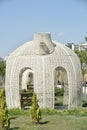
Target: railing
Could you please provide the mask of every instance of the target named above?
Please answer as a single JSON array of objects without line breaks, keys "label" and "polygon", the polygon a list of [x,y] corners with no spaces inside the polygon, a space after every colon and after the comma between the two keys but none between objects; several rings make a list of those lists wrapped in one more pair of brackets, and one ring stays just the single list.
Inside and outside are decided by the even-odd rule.
[{"label": "railing", "polygon": [[32,102],[33,91],[28,92],[26,91],[24,92],[20,92],[20,96],[21,108],[25,108],[27,106],[31,106]]}]

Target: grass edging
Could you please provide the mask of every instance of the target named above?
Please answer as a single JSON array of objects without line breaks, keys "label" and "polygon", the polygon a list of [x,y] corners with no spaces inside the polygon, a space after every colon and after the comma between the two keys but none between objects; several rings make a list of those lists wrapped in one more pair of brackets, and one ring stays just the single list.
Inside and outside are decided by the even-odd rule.
[{"label": "grass edging", "polygon": [[[56,114],[64,116],[67,115],[81,116],[87,116],[87,109],[85,108],[72,109],[62,110],[51,109],[47,108],[48,109],[41,109],[41,112],[42,116],[45,115],[55,115]],[[9,112],[10,116],[19,115],[28,115],[29,117],[29,110],[17,109],[9,109]]]}]

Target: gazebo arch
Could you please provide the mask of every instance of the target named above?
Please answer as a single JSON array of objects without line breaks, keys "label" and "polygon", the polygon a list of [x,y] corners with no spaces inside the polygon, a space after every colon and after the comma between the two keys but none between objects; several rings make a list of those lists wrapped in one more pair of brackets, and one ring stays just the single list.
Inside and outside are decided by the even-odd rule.
[{"label": "gazebo arch", "polygon": [[21,70],[19,74],[19,89],[23,89],[27,90],[29,87],[29,85],[32,85],[34,88],[34,73],[32,69],[27,67],[25,67],[22,69]]},{"label": "gazebo arch", "polygon": [[[59,88],[57,87],[62,88],[64,89],[63,104],[64,105],[68,105],[69,95],[68,81],[68,79],[67,72],[65,68],[61,66],[59,66],[55,68],[54,73],[54,87],[55,87]],[[54,88],[54,90],[55,90],[55,89]]]}]

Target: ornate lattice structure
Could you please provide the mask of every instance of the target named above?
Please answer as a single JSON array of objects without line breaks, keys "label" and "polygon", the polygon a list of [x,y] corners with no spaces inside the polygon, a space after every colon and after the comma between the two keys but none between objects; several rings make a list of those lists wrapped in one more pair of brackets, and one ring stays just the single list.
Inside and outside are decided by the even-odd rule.
[{"label": "ornate lattice structure", "polygon": [[34,90],[37,94],[39,101],[39,103],[40,107],[47,108],[54,108],[54,101],[55,95],[54,97],[55,85],[56,87],[58,81],[57,80],[58,75],[57,74],[57,70],[61,70],[64,74],[63,82],[64,86],[64,104],[68,105],[68,108],[73,108],[80,107],[81,105],[81,90],[82,92],[81,85],[81,69],[80,62],[77,56],[74,52],[64,45],[60,43],[51,40],[51,35],[48,33],[36,33],[34,36],[34,40],[31,41],[24,44],[11,53],[6,62],[6,83],[5,87],[6,91],[6,98],[7,104],[9,108],[15,108],[19,107],[20,109],[20,103],[19,90],[24,88],[27,89],[27,86],[31,81],[34,86]]}]

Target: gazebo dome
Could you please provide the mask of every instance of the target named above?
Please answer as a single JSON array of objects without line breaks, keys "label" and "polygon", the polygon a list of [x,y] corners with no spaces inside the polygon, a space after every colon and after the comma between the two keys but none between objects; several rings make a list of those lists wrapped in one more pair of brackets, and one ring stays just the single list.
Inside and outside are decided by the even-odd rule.
[{"label": "gazebo dome", "polygon": [[[75,108],[81,106],[81,77],[81,67],[79,59],[77,55],[70,49],[64,45],[58,42],[53,41],[52,42],[50,33],[36,33],[34,36],[34,40],[31,41],[24,44],[11,53],[6,62],[6,98],[7,104],[9,108],[18,107],[20,107],[20,102],[19,89],[27,88],[27,83],[31,81],[34,85],[34,91],[37,93],[39,101],[40,106],[44,108],[46,107],[49,108],[54,108],[54,88],[57,84],[58,82],[58,73],[60,70],[63,74],[63,78],[64,90],[64,104],[69,106],[67,107],[70,108]],[[30,79],[28,80],[28,76],[29,76],[31,75]]]},{"label": "gazebo dome", "polygon": [[11,54],[10,56],[35,56],[39,55],[39,56],[51,54],[54,52],[54,54],[57,49],[58,52],[56,53],[60,53],[61,50],[64,54],[65,52],[65,55],[73,55],[77,57],[77,56],[72,50],[68,48],[64,45],[58,42],[53,41],[52,42],[50,33],[36,33],[34,36],[34,40],[24,43],[23,45],[18,48],[12,53]]}]

